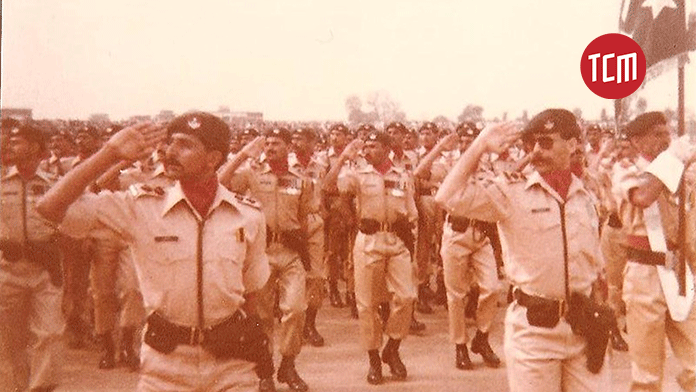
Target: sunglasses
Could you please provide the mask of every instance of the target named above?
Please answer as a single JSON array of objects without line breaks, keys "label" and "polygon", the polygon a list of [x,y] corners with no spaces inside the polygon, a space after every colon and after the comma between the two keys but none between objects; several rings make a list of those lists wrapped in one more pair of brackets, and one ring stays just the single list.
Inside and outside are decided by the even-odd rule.
[{"label": "sunglasses", "polygon": [[528,149],[533,149],[536,144],[540,144],[539,145],[542,149],[549,150],[553,147],[555,141],[552,137],[548,136],[531,136],[526,138],[523,142]]}]

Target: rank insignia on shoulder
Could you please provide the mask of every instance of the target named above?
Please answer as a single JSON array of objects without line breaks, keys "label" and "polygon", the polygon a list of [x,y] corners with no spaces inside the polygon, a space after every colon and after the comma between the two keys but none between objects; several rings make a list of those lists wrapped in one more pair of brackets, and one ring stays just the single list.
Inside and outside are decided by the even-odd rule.
[{"label": "rank insignia on shoulder", "polygon": [[150,196],[161,197],[165,195],[165,192],[163,188],[158,186],[157,187],[153,187],[149,185],[143,184],[138,185],[132,185],[129,187],[129,191],[134,197],[143,196]]},{"label": "rank insignia on shoulder", "polygon": [[521,182],[526,180],[526,178],[523,173],[512,171],[504,171],[502,173],[506,180],[510,183]]},{"label": "rank insignia on shoulder", "polygon": [[260,209],[261,207],[260,203],[256,200],[250,197],[236,193],[234,194],[236,200],[241,203],[255,208]]}]

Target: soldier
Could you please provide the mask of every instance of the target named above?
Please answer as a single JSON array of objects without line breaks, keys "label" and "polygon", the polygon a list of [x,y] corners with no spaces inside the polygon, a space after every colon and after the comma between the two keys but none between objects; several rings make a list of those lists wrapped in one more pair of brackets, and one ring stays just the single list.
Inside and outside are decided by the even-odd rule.
[{"label": "soldier", "polygon": [[[614,185],[616,193],[621,196],[619,209],[626,234],[628,262],[624,269],[623,298],[626,304],[626,320],[628,332],[628,344],[632,365],[632,376],[631,391],[661,391],[665,356],[665,337],[669,342],[683,369],[676,379],[685,392],[696,390],[696,312],[690,302],[680,300],[669,281],[674,272],[669,263],[671,252],[682,250],[688,244],[679,242],[677,231],[677,203],[675,195],[684,171],[685,165],[696,158],[696,146],[689,143],[687,136],[670,141],[670,131],[664,114],[660,112],[648,112],[637,117],[627,125],[626,132],[629,140],[639,154],[634,164],[622,169],[615,174],[616,181]],[[694,267],[694,260],[690,260],[692,272]],[[686,307],[680,310],[679,301]],[[692,285],[685,290],[694,290]]]},{"label": "soldier", "polygon": [[[269,336],[272,336],[276,297],[280,311],[279,348],[282,358],[277,375],[278,382],[287,383],[293,391],[305,391],[309,388],[296,371],[295,358],[301,352],[304,314],[307,308],[306,287],[307,272],[312,268],[307,246],[307,234],[308,216],[312,210],[312,200],[313,196],[311,184],[304,176],[289,165],[288,157],[292,143],[291,133],[285,128],[270,128],[266,133],[264,151],[266,160],[235,172],[235,164],[226,164],[220,171],[220,181],[234,191],[241,193],[248,192],[260,201],[268,225],[266,250],[271,268],[271,275],[259,297],[259,313]],[[238,153],[243,156],[248,154],[249,149],[245,148]]]},{"label": "soldier", "polygon": [[[352,256],[352,245],[355,237],[354,212],[353,202],[349,195],[323,192],[323,203],[327,210],[326,231],[327,262],[329,270],[329,296],[332,307],[344,307],[337,285],[339,279],[344,279],[346,287],[345,305],[349,307],[353,318],[357,318],[357,309],[355,304],[354,279]],[[330,147],[327,153],[327,159],[330,167],[336,165],[341,154],[350,141],[351,135],[350,130],[343,123],[330,126]]]},{"label": "soldier", "polygon": [[[469,357],[467,348],[468,338],[465,316],[468,308],[475,309],[473,317],[477,327],[476,335],[471,343],[471,351],[481,355],[486,365],[490,367],[499,367],[501,362],[490,346],[488,339],[490,329],[497,310],[497,295],[499,284],[494,253],[488,233],[488,223],[466,217],[456,210],[447,210],[447,215],[443,230],[441,253],[443,261],[444,277],[447,291],[450,337],[455,346],[455,366],[460,369],[473,369],[473,365]],[[462,123],[457,128],[457,132],[443,139],[423,160],[417,169],[417,173],[423,171],[422,165],[427,166],[437,157],[441,157],[453,141],[460,139],[460,152],[464,153],[481,131],[472,123]],[[436,173],[448,173],[453,166],[445,166],[448,160],[441,160],[433,164]],[[475,175],[476,181],[491,177],[491,173],[485,173],[479,164],[479,170]],[[476,287],[474,295],[470,294],[472,287]]]},{"label": "soldier", "polygon": [[315,131],[308,127],[301,127],[292,135],[292,142],[295,152],[289,156],[289,166],[301,173],[312,183],[313,193],[310,211],[307,218],[307,244],[310,260],[310,268],[307,274],[306,290],[307,294],[307,307],[303,332],[303,337],[305,341],[316,347],[324,346],[324,339],[316,329],[316,317],[325,296],[327,272],[324,248],[324,221],[322,217],[321,188],[321,182],[329,169],[325,157],[315,151],[317,136]]},{"label": "soldier", "polygon": [[61,309],[61,292],[60,253],[55,243],[56,227],[38,214],[35,207],[38,200],[56,180],[50,174],[37,169],[45,149],[44,137],[36,127],[3,121],[3,127],[14,126],[9,130],[9,146],[14,164],[1,180],[0,214],[0,252],[0,328],[0,391],[52,391],[59,383],[63,349],[62,335],[65,325]]},{"label": "soldier", "polygon": [[[535,171],[527,178],[519,174],[509,174],[479,181],[472,179],[482,155],[488,152],[499,152],[519,138],[519,132],[513,124],[501,124],[484,129],[460,158],[437,192],[436,199],[447,211],[457,211],[458,216],[497,223],[506,256],[505,270],[514,288],[515,301],[508,307],[505,322],[505,350],[510,391],[598,391],[602,376],[591,372],[584,351],[593,352],[584,338],[573,332],[578,325],[570,325],[571,314],[564,312],[570,298],[587,298],[603,267],[599,250],[597,217],[591,196],[570,170],[570,156],[580,143],[580,130],[572,113],[562,109],[548,109],[535,116],[523,131],[533,147]],[[598,359],[604,360],[603,346],[599,348]],[[597,372],[596,363],[592,362],[592,370]]]},{"label": "soldier", "polygon": [[[408,333],[415,297],[414,274],[411,255],[414,249],[413,225],[417,218],[414,196],[414,187],[411,175],[402,168],[392,164],[388,157],[391,145],[388,134],[373,132],[367,136],[364,151],[368,165],[347,170],[338,178],[342,165],[357,155],[363,141],[357,140],[351,143],[340,156],[338,164],[332,167],[325,179],[325,189],[332,191],[337,186],[340,191],[354,194],[357,199],[357,215],[359,219],[359,231],[355,241],[354,252],[356,297],[363,348],[368,352],[370,367],[366,380],[373,385],[383,383],[381,362],[388,364],[394,379],[403,381],[407,376],[407,371],[399,355],[399,345]],[[381,358],[378,350],[381,346],[383,331],[378,305],[385,300],[390,301],[390,312],[384,330],[389,339],[382,352]]]},{"label": "soldier", "polygon": [[[96,227],[106,226],[118,233],[131,248],[145,305],[150,313],[141,351],[142,360],[138,391],[187,390],[191,391],[228,390],[254,391],[259,387],[252,362],[268,364],[268,341],[255,322],[255,297],[266,281],[270,272],[265,253],[265,220],[257,204],[249,199],[231,193],[219,184],[215,171],[227,155],[229,144],[229,127],[218,118],[208,113],[191,112],[176,118],[164,129],[155,125],[141,124],[123,129],[115,135],[96,153],[66,175],[42,199],[39,209],[44,216],[61,223],[64,230],[75,236],[84,236]],[[170,138],[165,160],[165,170],[178,181],[173,187],[166,189],[135,186],[124,192],[83,193],[85,188],[111,167],[123,160],[133,160],[152,150],[168,134]],[[272,368],[260,366],[256,369],[264,375],[272,374]]]}]

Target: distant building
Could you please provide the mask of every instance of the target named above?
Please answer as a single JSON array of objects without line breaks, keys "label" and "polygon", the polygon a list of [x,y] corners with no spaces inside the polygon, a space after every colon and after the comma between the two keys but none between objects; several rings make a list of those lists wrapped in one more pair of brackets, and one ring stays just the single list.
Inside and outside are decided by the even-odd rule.
[{"label": "distant building", "polygon": [[91,115],[90,116],[88,120],[88,121],[91,125],[99,127],[106,127],[111,122],[108,114],[104,113],[96,113]]},{"label": "distant building", "polygon": [[0,111],[1,118],[5,119],[6,118],[13,118],[17,120],[23,121],[32,119],[32,109],[26,108],[2,108]]},{"label": "distant building", "polygon": [[148,122],[152,121],[152,116],[148,115],[134,115],[136,116],[131,116],[128,121],[129,123],[133,123]]},{"label": "distant building", "polygon": [[173,111],[169,110],[161,110],[159,114],[155,117],[156,122],[161,122],[165,123],[170,121],[174,119],[175,115]]}]

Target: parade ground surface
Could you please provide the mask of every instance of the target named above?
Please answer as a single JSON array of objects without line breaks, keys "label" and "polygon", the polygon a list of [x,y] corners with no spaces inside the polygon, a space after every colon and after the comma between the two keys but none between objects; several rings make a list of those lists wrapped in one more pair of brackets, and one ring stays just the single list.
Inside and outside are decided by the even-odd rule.
[{"label": "parade ground surface", "polygon": [[[350,320],[347,309],[335,309],[326,304],[319,313],[317,326],[327,343],[324,347],[317,348],[305,345],[297,360],[298,372],[310,386],[310,391],[382,391],[386,392],[419,391],[451,391],[504,392],[509,390],[504,365],[497,369],[486,368],[479,355],[470,354],[475,366],[474,370],[465,371],[456,369],[454,365],[454,347],[448,340],[446,310],[439,305],[432,315],[417,315],[428,327],[421,335],[411,335],[401,344],[401,356],[409,372],[407,381],[400,382],[390,381],[388,366],[384,366],[385,383],[378,386],[369,385],[365,379],[368,368],[367,354],[360,350],[357,320]],[[64,383],[56,391],[97,391],[110,392],[135,390],[138,375],[122,366],[112,370],[97,370],[98,354],[95,350],[69,350],[64,370]],[[628,391],[630,379],[630,364],[628,354],[621,352],[610,352],[608,358],[610,386],[606,391],[619,392]],[[504,360],[502,343],[504,308],[501,304],[490,338],[491,345],[496,353]],[[679,391],[675,378],[679,365],[668,347],[664,387],[664,392]],[[285,384],[276,384],[278,391],[290,391]],[[469,334],[473,337],[476,330],[472,327]],[[276,366],[280,360],[276,352]]]}]

